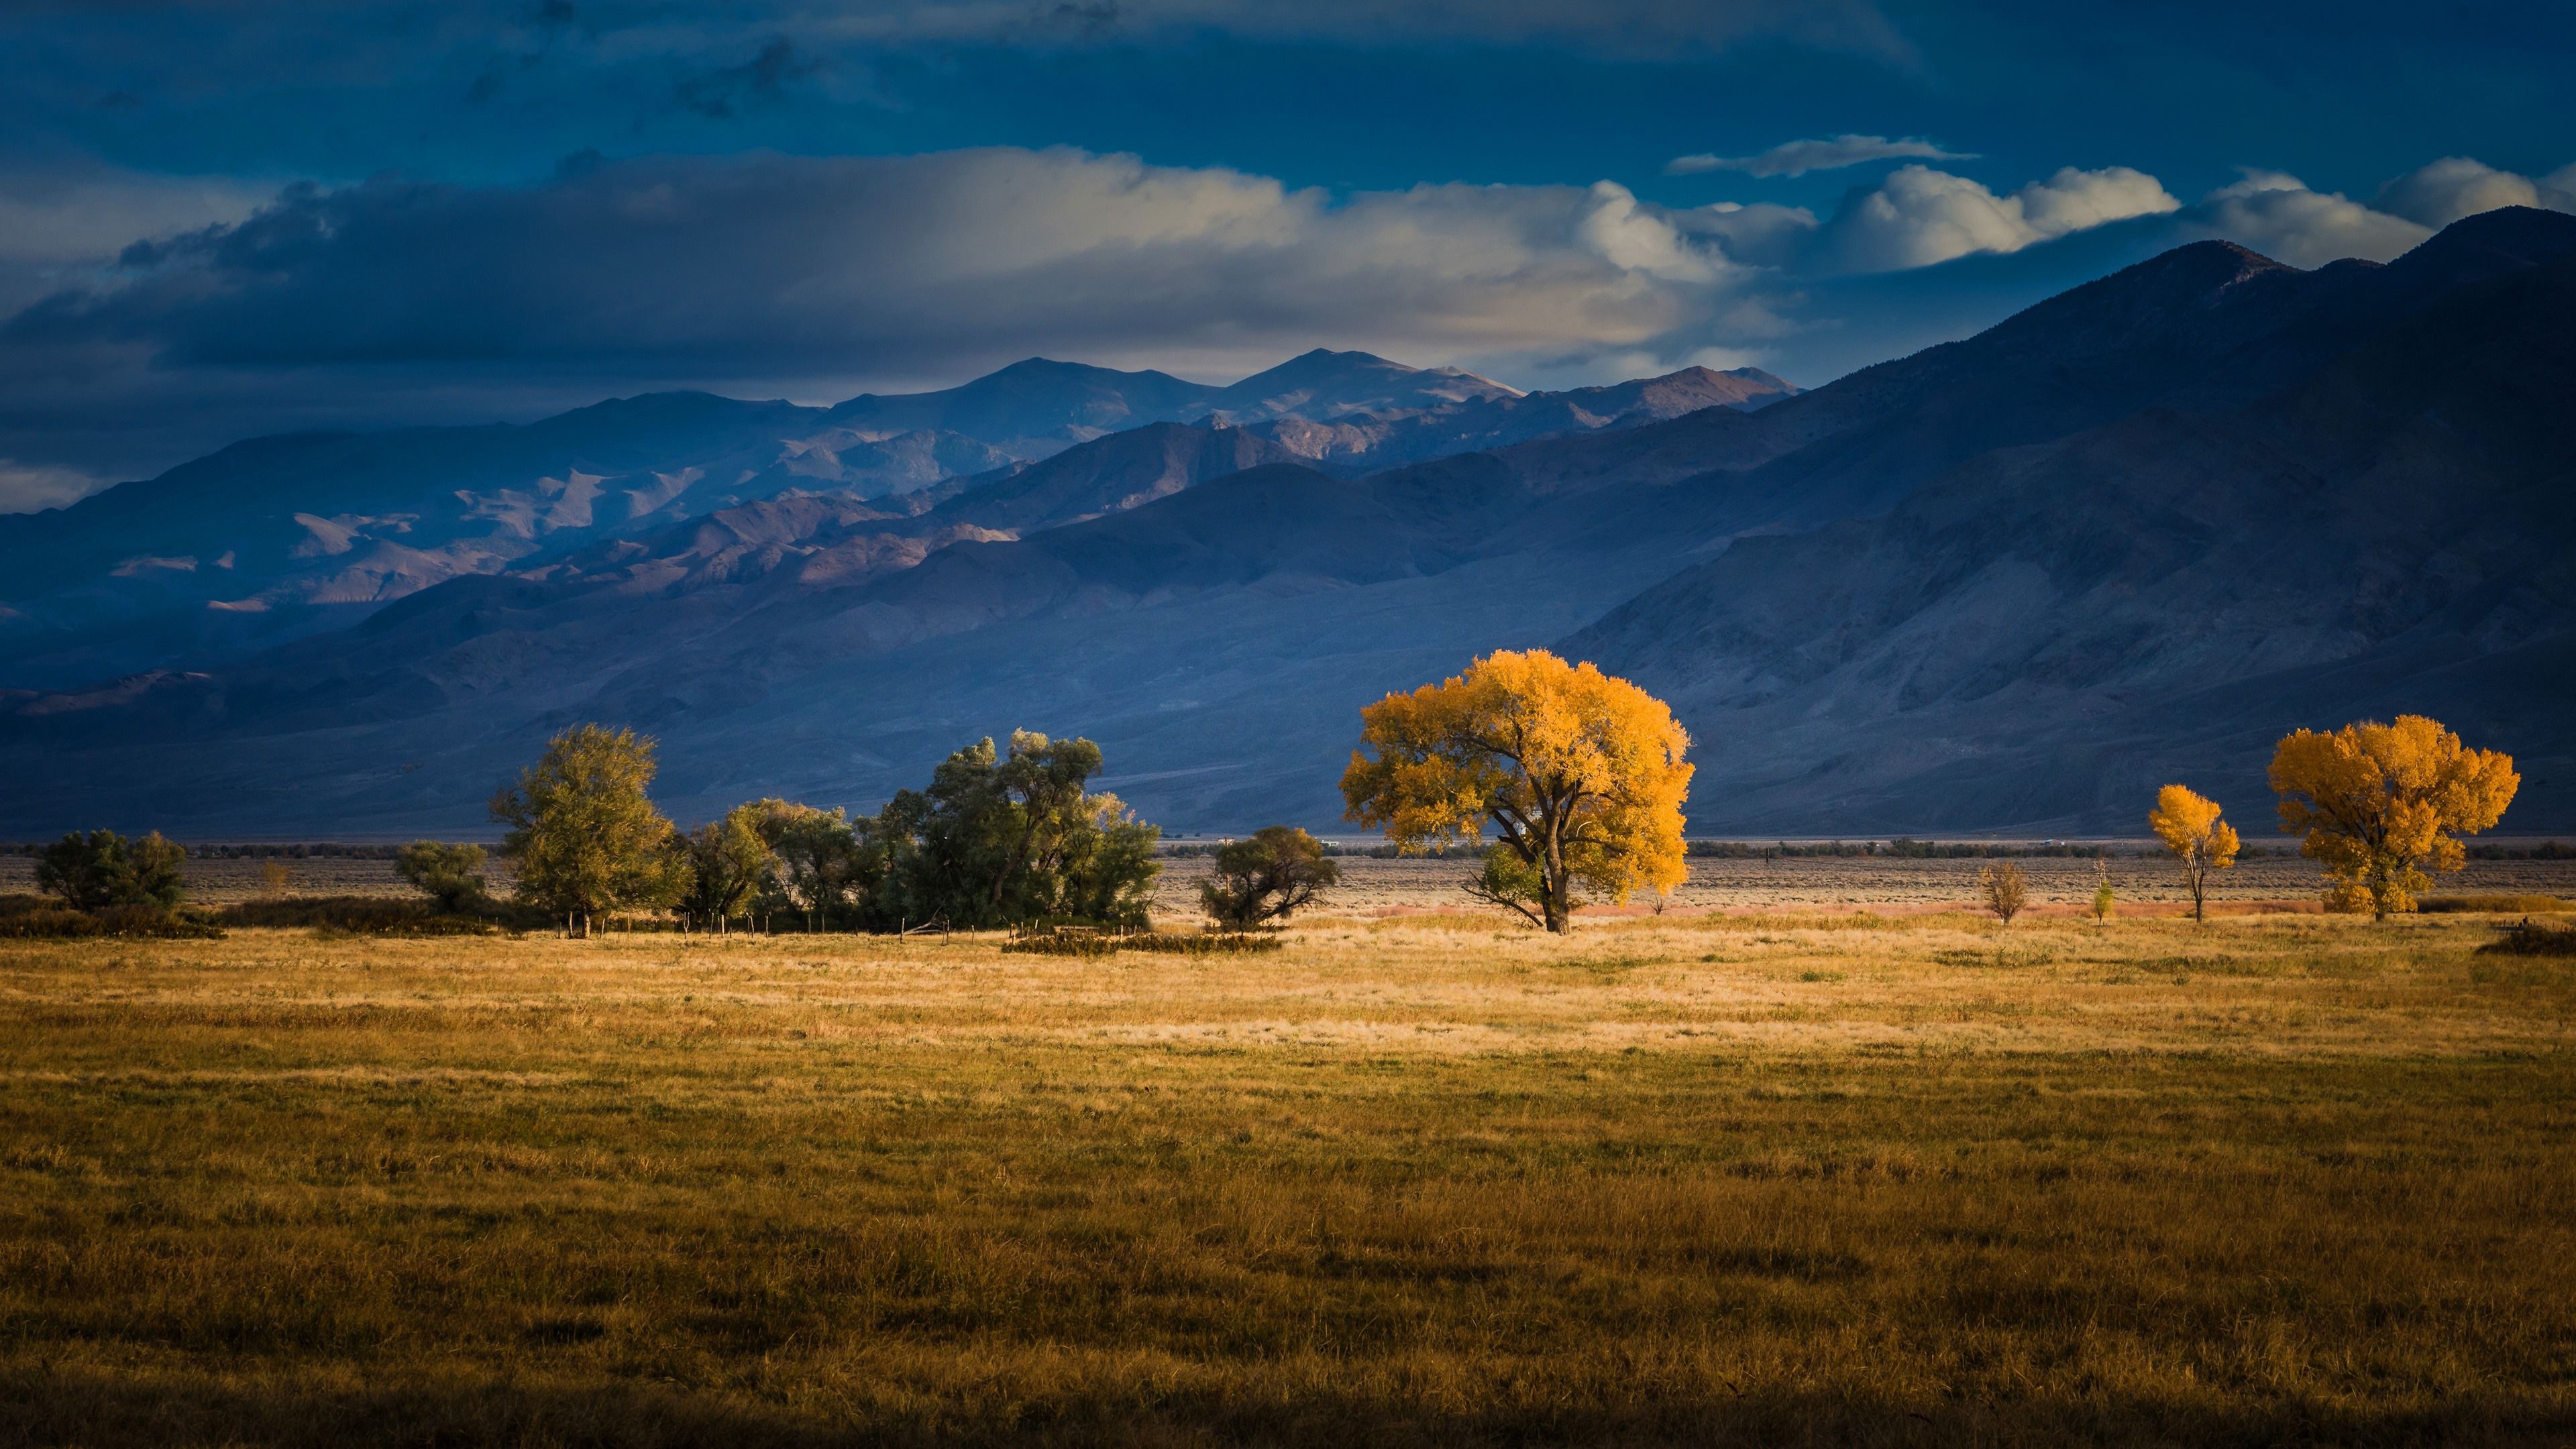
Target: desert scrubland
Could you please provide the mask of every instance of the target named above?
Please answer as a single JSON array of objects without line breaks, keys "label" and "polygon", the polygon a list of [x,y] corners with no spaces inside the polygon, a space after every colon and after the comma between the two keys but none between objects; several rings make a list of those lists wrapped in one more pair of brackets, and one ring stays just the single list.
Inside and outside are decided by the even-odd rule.
[{"label": "desert scrubland", "polygon": [[[1340,913],[1301,919],[1279,953],[1086,959],[1003,954],[998,937],[372,939],[243,929],[220,941],[0,942],[0,1438],[47,1443],[1534,1443],[2180,1444],[2561,1442],[2576,1431],[2576,965],[2476,953],[2502,922],[2469,914],[2391,920],[2287,914],[2093,921],[1782,905],[1754,914],[1588,920],[1563,940],[1465,913],[1373,915],[1384,880],[1430,867],[1365,862]],[[1970,861],[1800,863],[1816,892],[1913,889]],[[2073,899],[2090,863],[2034,861],[2035,896]],[[1762,862],[1695,861],[1694,891],[1733,892]]]}]

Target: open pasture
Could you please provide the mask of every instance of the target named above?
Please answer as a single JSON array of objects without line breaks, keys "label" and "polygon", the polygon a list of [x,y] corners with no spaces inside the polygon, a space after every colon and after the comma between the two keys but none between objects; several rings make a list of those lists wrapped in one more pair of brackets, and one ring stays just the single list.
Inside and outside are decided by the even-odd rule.
[{"label": "open pasture", "polygon": [[368,940],[243,930],[222,941],[0,944],[0,1441],[97,1444],[1534,1443],[2186,1444],[2563,1442],[2576,1428],[2576,965],[2474,954],[2493,920],[2278,917],[2081,923],[1800,911],[1592,922],[1560,941],[1475,916],[1319,917],[1269,956],[1004,956],[995,940],[844,937]]}]

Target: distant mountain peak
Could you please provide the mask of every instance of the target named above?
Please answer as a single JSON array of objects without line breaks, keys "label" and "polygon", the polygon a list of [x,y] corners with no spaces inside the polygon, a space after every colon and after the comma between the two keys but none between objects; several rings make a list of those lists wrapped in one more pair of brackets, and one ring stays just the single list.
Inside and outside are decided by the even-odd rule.
[{"label": "distant mountain peak", "polygon": [[2389,264],[2387,270],[2420,295],[2576,255],[2576,215],[2517,206],[2494,209],[2455,221]]}]

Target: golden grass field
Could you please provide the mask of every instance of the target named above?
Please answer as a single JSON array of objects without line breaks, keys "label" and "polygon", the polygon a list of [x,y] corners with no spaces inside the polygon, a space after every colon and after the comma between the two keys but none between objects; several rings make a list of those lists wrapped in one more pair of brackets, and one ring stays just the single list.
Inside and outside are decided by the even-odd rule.
[{"label": "golden grass field", "polygon": [[384,940],[245,930],[215,942],[0,942],[0,1441],[53,1444],[2307,1444],[2525,1444],[2576,1439],[2576,962],[2475,956],[2497,923],[2464,914],[2389,922],[2293,915],[2091,922],[1814,911],[1590,921],[1565,941],[1466,915],[1314,918],[1270,956],[1005,956],[995,940],[839,937]]}]

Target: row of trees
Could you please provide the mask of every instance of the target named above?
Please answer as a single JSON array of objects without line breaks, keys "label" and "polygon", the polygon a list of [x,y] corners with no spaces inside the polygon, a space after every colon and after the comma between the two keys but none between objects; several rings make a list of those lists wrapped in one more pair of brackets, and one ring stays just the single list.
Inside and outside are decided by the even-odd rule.
[{"label": "row of trees", "polygon": [[[1685,878],[1682,807],[1693,768],[1684,759],[1689,741],[1665,705],[1632,684],[1542,651],[1503,652],[1478,660],[1462,676],[1387,698],[1363,710],[1363,743],[1341,780],[1349,819],[1384,830],[1400,849],[1497,837],[1468,893],[1560,933],[1583,894],[1620,902],[1639,890],[1665,891]],[[2385,915],[2412,910],[2432,871],[2458,871],[2466,853],[2459,837],[2494,827],[2518,790],[2519,776],[2502,753],[2471,748],[2430,718],[2407,714],[2390,725],[2364,721],[2325,734],[2301,729],[2280,741],[2269,770],[2282,827],[2329,876],[2328,908]],[[2148,824],[2179,862],[2198,919],[2216,873],[2231,868],[2243,845],[2217,803],[2175,783],[2160,790]],[[1986,872],[1984,886],[2006,919],[2021,906],[2021,874],[2006,866]]]},{"label": "row of trees", "polygon": [[[2457,872],[2466,862],[2461,837],[2494,827],[2518,791],[2519,776],[2504,753],[2465,747],[2459,736],[2428,717],[2407,714],[2388,724],[2360,722],[2329,733],[2300,729],[2279,742],[2268,771],[2283,832],[2302,836],[2301,854],[2319,863],[2331,883],[2324,897],[2329,910],[2386,915],[2413,911],[2433,872]],[[2240,849],[2238,833],[2222,819],[2220,805],[2177,783],[2162,788],[2149,826],[2181,864],[2196,920],[2204,915],[2207,890],[2216,872],[2231,868]]]},{"label": "row of trees", "polygon": [[[900,792],[873,817],[762,798],[683,834],[651,804],[656,743],[631,731],[584,724],[565,731],[490,804],[517,875],[519,898],[585,933],[594,915],[638,908],[678,910],[709,924],[788,914],[812,929],[899,930],[935,922],[963,930],[1051,921],[1144,925],[1161,832],[1090,783],[1103,762],[1093,742],[1017,731],[1002,750],[989,738],[950,754],[923,790]],[[1682,809],[1692,775],[1687,737],[1665,704],[1628,682],[1539,650],[1495,652],[1453,679],[1387,697],[1362,711],[1362,740],[1341,780],[1347,815],[1410,854],[1461,845],[1483,848],[1468,894],[1561,934],[1586,898],[1623,901],[1641,890],[1663,895],[1686,878]],[[2283,738],[2269,768],[2282,826],[2330,876],[2329,907],[2385,915],[2413,909],[2432,872],[2462,868],[2462,836],[2494,826],[2520,785],[2508,756],[2470,748],[2432,719],[2413,715]],[[1306,831],[1276,825],[1220,849],[1200,900],[1211,918],[1241,928],[1289,916],[1339,880],[1338,867]],[[66,836],[39,859],[38,882],[78,909],[177,902],[183,851],[156,834],[132,842],[102,831]],[[2161,789],[2147,823],[2178,861],[2198,917],[2216,874],[2232,866],[2243,845],[2216,802],[2176,783]],[[399,853],[398,871],[449,911],[475,910],[484,897],[481,847],[418,842]],[[2020,903],[2018,870],[1989,870],[1985,887],[2007,919]]]},{"label": "row of trees", "polygon": [[583,724],[555,736],[542,757],[492,799],[492,815],[510,828],[502,852],[515,865],[520,900],[560,916],[578,933],[598,914],[631,909],[673,909],[715,925],[752,916],[800,918],[810,929],[896,930],[935,922],[968,930],[1049,920],[1142,925],[1155,875],[1158,829],[1137,819],[1114,795],[1086,788],[1102,761],[1093,742],[1016,732],[1004,752],[990,738],[949,755],[924,790],[899,792],[877,815],[858,817],[773,798],[750,802],[684,834],[653,806],[646,791],[656,771],[655,742],[630,731]]}]

